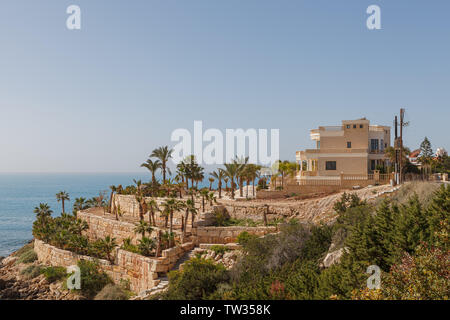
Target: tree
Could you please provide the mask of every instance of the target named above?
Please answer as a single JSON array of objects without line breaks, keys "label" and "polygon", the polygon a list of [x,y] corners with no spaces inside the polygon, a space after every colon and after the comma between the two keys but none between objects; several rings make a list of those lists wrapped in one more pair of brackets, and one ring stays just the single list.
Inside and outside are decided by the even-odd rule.
[{"label": "tree", "polygon": [[154,150],[150,156],[151,157],[153,157],[158,158],[161,163],[161,167],[163,175],[163,183],[167,182],[166,181],[166,172],[170,174],[171,174],[171,172],[167,165],[168,160],[172,157],[173,149],[169,149],[168,145],[163,147],[160,147]]},{"label": "tree", "polygon": [[140,239],[138,245],[139,253],[145,256],[150,256],[153,250],[156,246],[153,240],[147,237],[142,237],[142,239]]},{"label": "tree", "polygon": [[[147,201],[147,206],[149,210],[149,221],[150,225],[156,226],[155,212],[160,210],[157,203],[155,199],[150,199],[152,200]],[[153,219],[153,223],[152,221]]]},{"label": "tree", "polygon": [[146,233],[151,233],[153,229],[147,222],[141,220],[140,222],[139,220],[139,224],[137,224],[134,230],[134,232],[142,235],[142,238],[144,238]]},{"label": "tree", "polygon": [[64,191],[60,191],[60,192],[56,194],[56,198],[58,202],[62,201],[62,213],[65,213],[65,201],[70,201],[69,195],[68,193]]},{"label": "tree", "polygon": [[40,203],[39,206],[34,208],[34,213],[36,214],[37,218],[37,219],[44,218],[49,218],[53,212],[50,208],[50,206],[46,203]]},{"label": "tree", "polygon": [[197,213],[197,209],[196,209],[194,201],[193,201],[190,199],[188,199],[184,207],[186,211],[185,210],[184,225],[183,235],[186,235],[187,223],[189,214],[193,215],[192,216],[192,226],[193,228],[194,218]]},{"label": "tree", "polygon": [[115,247],[117,247],[116,239],[109,236],[107,236],[103,239],[100,239],[99,243],[101,248],[101,250],[106,256],[108,260],[108,261],[113,262],[113,258],[111,255],[111,254]]},{"label": "tree", "polygon": [[149,158],[146,162],[141,164],[141,167],[147,168],[151,173],[152,176],[151,181],[152,186],[154,189],[157,185],[156,174],[157,170],[161,169],[162,168],[162,164],[160,160],[156,160],[154,161],[150,159]]},{"label": "tree", "polygon": [[426,136],[420,146],[420,153],[419,160],[425,168],[429,168],[428,173],[431,173],[431,166],[433,158],[433,152],[430,141],[429,141],[427,137]]},{"label": "tree", "polygon": [[83,210],[87,209],[89,206],[87,202],[86,204],[86,199],[82,197],[78,197],[80,198],[76,198],[73,207],[73,213],[75,216],[77,212]]},{"label": "tree", "polygon": [[112,185],[109,187],[111,191],[110,193],[109,208],[109,213],[112,213],[113,211],[113,198],[114,194],[117,190],[117,187],[113,185]]},{"label": "tree", "polygon": [[223,170],[226,176],[230,179],[231,187],[231,198],[234,199],[235,197],[235,179],[239,173],[240,168],[241,168],[239,164],[235,162],[231,162],[233,163],[226,163],[224,164],[225,168]]},{"label": "tree", "polygon": [[209,187],[209,191],[213,190],[212,189],[212,183],[216,180],[214,178],[210,177],[209,179],[208,177],[209,184],[210,182]]},{"label": "tree", "polygon": [[209,192],[207,188],[202,188],[204,189],[200,190],[200,194],[202,198],[202,212],[205,212],[205,201],[208,197],[209,196]]},{"label": "tree", "polygon": [[221,198],[222,184],[222,180],[223,180],[225,176],[225,172],[221,169],[217,169],[219,170],[213,172],[210,174],[212,178],[216,179],[218,182],[219,199]]}]

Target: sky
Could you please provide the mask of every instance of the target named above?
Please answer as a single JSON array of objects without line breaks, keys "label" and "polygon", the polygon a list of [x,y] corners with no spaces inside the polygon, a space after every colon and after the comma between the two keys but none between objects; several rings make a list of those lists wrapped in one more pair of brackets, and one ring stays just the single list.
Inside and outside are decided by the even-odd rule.
[{"label": "sky", "polygon": [[[416,149],[426,135],[431,141],[434,149],[441,146],[450,149],[448,127],[450,116],[450,2],[446,0],[369,0],[245,0],[94,0],[43,0],[39,1],[1,0],[0,5],[0,172],[140,172],[139,166],[157,146],[174,144],[169,138],[176,128],[193,129],[194,120],[202,120],[204,128],[245,128],[280,129],[280,158],[295,160],[295,151],[313,147],[308,131],[322,125],[339,125],[341,120],[367,117],[373,124],[390,125],[400,108],[406,108],[406,120],[411,123],[405,130],[405,144],[412,149]],[[374,4],[381,8],[381,30],[370,30],[366,27],[367,7]],[[74,4],[81,8],[81,30],[66,29],[67,7]]]}]

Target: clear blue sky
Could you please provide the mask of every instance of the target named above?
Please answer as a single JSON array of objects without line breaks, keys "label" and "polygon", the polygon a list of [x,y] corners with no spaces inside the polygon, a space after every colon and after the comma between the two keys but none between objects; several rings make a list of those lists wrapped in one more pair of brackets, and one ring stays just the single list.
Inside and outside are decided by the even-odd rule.
[{"label": "clear blue sky", "polygon": [[[406,129],[406,144],[413,149],[428,135],[434,148],[441,146],[449,148],[450,92],[450,1],[322,0],[191,0],[135,0],[131,1],[93,0],[1,0],[0,6],[0,172],[58,172],[139,171],[138,166],[156,146],[170,144],[170,133],[177,128],[192,129],[194,120],[203,120],[205,128],[280,128],[281,158],[294,159],[296,151],[312,146],[308,130],[321,125],[336,125],[340,120],[367,117],[375,124],[389,125],[400,107],[406,107],[410,127]],[[72,4],[80,5],[82,12],[82,31],[66,30],[66,8]],[[382,12],[382,30],[370,31],[366,28],[366,8],[372,4],[380,5]]]}]

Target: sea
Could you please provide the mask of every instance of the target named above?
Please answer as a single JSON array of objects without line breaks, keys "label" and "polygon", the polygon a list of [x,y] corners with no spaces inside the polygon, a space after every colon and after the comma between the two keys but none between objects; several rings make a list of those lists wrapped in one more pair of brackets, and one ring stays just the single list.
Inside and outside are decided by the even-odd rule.
[{"label": "sea", "polygon": [[56,195],[60,190],[69,193],[70,201],[65,203],[66,212],[72,212],[72,208],[75,198],[82,197],[88,199],[98,195],[105,190],[109,195],[109,185],[120,185],[124,186],[133,185],[133,179],[145,181],[150,181],[150,174],[140,173],[85,173],[81,174],[51,173],[34,173],[6,174],[0,173],[0,255],[5,257],[21,247],[33,238],[32,233],[32,224],[35,219],[34,208],[41,203],[48,203],[53,211],[53,216],[59,215],[62,211],[61,203],[57,202]]}]

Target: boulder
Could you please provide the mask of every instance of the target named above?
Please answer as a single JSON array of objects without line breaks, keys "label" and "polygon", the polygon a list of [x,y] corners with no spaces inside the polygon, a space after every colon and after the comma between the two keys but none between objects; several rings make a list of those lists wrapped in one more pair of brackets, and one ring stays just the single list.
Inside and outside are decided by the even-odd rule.
[{"label": "boulder", "polygon": [[342,256],[344,252],[345,248],[342,248],[335,251],[328,253],[324,259],[322,263],[322,266],[326,268],[327,268],[336,263],[339,263]]}]

